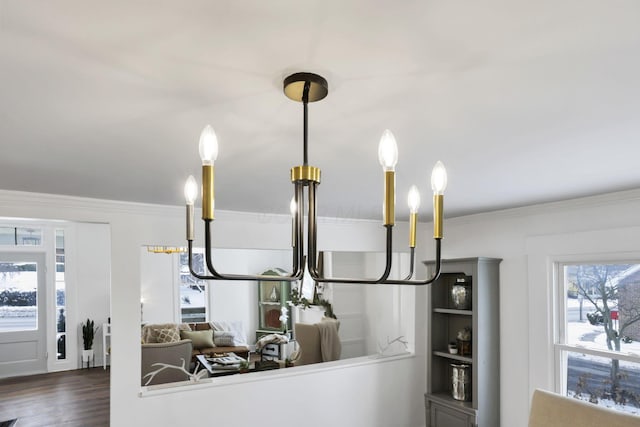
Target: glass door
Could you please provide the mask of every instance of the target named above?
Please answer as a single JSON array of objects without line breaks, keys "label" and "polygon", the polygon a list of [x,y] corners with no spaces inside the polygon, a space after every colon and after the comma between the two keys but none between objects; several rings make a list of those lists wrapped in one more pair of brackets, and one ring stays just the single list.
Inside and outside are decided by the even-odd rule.
[{"label": "glass door", "polygon": [[0,252],[0,377],[46,372],[46,302],[45,279],[45,258],[43,253]]}]

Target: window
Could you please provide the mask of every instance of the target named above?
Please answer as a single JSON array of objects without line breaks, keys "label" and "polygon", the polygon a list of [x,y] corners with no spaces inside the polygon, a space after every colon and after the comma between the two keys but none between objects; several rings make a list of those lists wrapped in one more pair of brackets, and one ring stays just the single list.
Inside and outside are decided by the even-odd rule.
[{"label": "window", "polygon": [[627,412],[640,414],[640,263],[564,263],[558,265],[558,327],[555,345],[560,386],[570,396]]},{"label": "window", "polygon": [[0,259],[0,332],[38,330],[38,284],[37,263],[29,262],[4,262]]},{"label": "window", "polygon": [[55,278],[56,304],[56,337],[57,359],[62,360],[66,359],[66,315],[65,311],[66,307],[65,264],[64,230],[58,229],[55,232],[55,255],[56,259],[55,263],[56,267]]},{"label": "window", "polygon": [[[206,282],[196,278],[190,274],[188,260],[188,253],[181,253],[179,257],[179,287],[180,309],[180,316],[181,322],[187,323],[208,321],[207,310],[208,302],[208,296]],[[193,253],[194,261],[194,270],[199,274],[205,274],[204,255],[202,250],[194,249]]]},{"label": "window", "polygon": [[4,226],[0,228],[0,245],[7,246],[40,246],[42,241],[42,230],[38,228],[24,227],[8,227]]}]

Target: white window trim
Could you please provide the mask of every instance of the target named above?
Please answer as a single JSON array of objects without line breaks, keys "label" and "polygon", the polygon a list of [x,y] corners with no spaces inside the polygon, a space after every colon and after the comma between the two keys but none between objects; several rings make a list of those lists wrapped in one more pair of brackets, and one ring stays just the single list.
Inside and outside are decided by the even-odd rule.
[{"label": "white window trim", "polygon": [[627,259],[640,260],[637,242],[640,238],[640,226],[620,228],[528,237],[526,241],[527,253],[527,268],[529,321],[528,325],[529,341],[528,364],[529,368],[528,383],[529,397],[538,388],[558,392],[563,392],[556,374],[561,365],[555,344],[557,335],[555,297],[557,276],[556,271],[556,264],[575,262],[615,262]]},{"label": "white window trim", "polygon": [[554,307],[554,337],[553,342],[555,361],[554,369],[555,375],[555,390],[562,394],[567,394],[567,357],[569,352],[589,355],[631,362],[640,363],[640,355],[632,352],[619,352],[592,348],[580,345],[566,343],[566,323],[565,319],[566,311],[566,292],[564,274],[564,267],[569,265],[584,264],[590,264],[623,263],[636,264],[640,263],[640,259],[629,259],[625,253],[624,258],[615,258],[615,254],[604,254],[605,260],[593,254],[582,256],[570,261],[556,262],[553,267],[554,273],[553,287],[555,296]]},{"label": "white window trim", "polygon": [[[172,254],[173,260],[174,282],[174,297],[175,305],[174,310],[176,323],[182,323],[181,297],[180,290],[181,283],[180,254],[176,253],[177,254]],[[210,312],[211,302],[210,300],[211,294],[209,285],[204,286],[205,297],[204,295],[205,303],[205,320],[206,322],[210,321]],[[204,253],[204,248],[194,248],[193,253]]]}]

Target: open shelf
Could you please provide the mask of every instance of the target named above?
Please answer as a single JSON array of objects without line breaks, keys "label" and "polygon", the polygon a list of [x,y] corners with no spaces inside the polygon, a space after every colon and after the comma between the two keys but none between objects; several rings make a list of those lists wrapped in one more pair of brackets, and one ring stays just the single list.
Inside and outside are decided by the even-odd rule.
[{"label": "open shelf", "polygon": [[435,313],[450,314],[457,315],[470,316],[474,315],[472,310],[461,310],[457,309],[441,308],[434,308],[433,310]]},{"label": "open shelf", "polygon": [[451,354],[447,352],[439,351],[433,351],[433,354],[440,357],[456,361],[463,362],[469,364],[473,364],[473,360],[471,357],[456,355],[458,354]]},{"label": "open shelf", "polygon": [[[429,287],[429,305],[427,313],[428,334],[427,341],[427,391],[425,395],[426,427],[446,427],[499,426],[499,298],[499,259],[487,258],[467,258],[465,259],[443,260],[440,277]],[[465,354],[450,354],[447,347],[456,344],[460,350],[463,344],[458,338],[466,334],[467,327],[471,333],[471,343],[464,344]],[[434,262],[424,262],[433,272]],[[467,401],[455,400],[453,396],[465,397]]]}]

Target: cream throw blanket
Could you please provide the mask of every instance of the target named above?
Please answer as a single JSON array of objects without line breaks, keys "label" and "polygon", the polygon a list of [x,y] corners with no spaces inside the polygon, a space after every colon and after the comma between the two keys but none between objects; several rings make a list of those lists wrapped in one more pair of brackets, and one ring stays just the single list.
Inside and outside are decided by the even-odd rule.
[{"label": "cream throw blanket", "polygon": [[322,321],[316,324],[319,330],[320,338],[320,344],[322,359],[323,362],[338,360],[340,359],[341,351],[341,344],[338,333],[339,323],[337,320],[330,318],[323,318]]},{"label": "cream throw blanket", "polygon": [[270,334],[263,336],[257,341],[256,346],[256,351],[260,351],[267,345],[272,343],[277,344],[288,343],[290,339],[286,336],[281,334],[277,334],[273,333],[275,334]]}]

